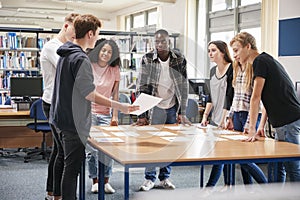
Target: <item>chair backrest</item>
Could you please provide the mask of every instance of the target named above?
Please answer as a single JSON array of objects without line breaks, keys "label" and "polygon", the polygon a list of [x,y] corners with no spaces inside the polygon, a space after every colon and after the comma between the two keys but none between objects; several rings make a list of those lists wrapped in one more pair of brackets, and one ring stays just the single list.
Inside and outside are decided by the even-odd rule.
[{"label": "chair backrest", "polygon": [[34,101],[31,106],[30,109],[30,117],[33,118],[37,120],[47,120],[47,118],[44,113],[43,111],[42,104],[42,99],[37,99],[39,100]]},{"label": "chair backrest", "polygon": [[[127,124],[131,124],[131,118],[129,114],[125,114],[119,111],[118,113],[119,123],[121,125]],[[127,94],[121,93],[119,95],[119,102],[123,103],[127,103],[131,104],[131,102],[130,98]],[[125,120],[125,118],[129,120],[128,121],[126,124],[125,122],[124,118]]]},{"label": "chair backrest", "polygon": [[194,99],[189,98],[188,101],[188,103],[186,111],[186,117],[193,123],[197,123],[197,121],[199,114],[199,109],[198,102]]}]

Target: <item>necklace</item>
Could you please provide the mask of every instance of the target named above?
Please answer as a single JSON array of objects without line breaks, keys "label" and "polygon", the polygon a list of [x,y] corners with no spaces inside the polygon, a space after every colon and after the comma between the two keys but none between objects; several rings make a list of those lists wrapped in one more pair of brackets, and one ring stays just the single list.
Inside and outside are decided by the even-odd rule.
[{"label": "necklace", "polygon": [[229,64],[228,64],[224,66],[220,72],[219,66],[216,67],[216,77],[219,79],[223,77],[227,71],[227,70],[229,66]]}]

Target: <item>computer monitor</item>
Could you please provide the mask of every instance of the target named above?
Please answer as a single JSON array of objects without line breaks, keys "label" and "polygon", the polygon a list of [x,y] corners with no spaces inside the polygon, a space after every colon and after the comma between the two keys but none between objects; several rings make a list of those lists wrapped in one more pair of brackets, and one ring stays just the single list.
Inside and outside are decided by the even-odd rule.
[{"label": "computer monitor", "polygon": [[196,78],[192,79],[189,79],[189,94],[195,94],[199,95],[201,94],[205,94],[205,87],[206,87],[205,85],[206,79]]},{"label": "computer monitor", "polygon": [[13,97],[22,97],[23,99],[28,98],[30,99],[32,97],[41,97],[43,93],[43,78],[41,77],[11,77],[10,80],[10,96]]}]

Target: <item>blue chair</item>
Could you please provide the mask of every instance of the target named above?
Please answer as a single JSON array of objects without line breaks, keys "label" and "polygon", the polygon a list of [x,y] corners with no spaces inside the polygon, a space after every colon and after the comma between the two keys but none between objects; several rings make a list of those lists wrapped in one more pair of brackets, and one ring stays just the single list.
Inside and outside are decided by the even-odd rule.
[{"label": "blue chair", "polygon": [[27,154],[24,158],[24,162],[26,162],[34,156],[42,155],[43,160],[44,159],[48,159],[49,158],[47,150],[46,139],[46,135],[47,133],[51,133],[51,129],[46,117],[43,111],[42,106],[42,99],[37,99],[39,100],[34,101],[31,106],[30,109],[30,117],[35,121],[27,124],[27,127],[35,131],[36,132],[42,132],[43,136],[41,146],[40,148],[37,148],[31,151],[27,152]]},{"label": "blue chair", "polygon": [[193,123],[199,123],[199,119],[198,121],[199,115],[199,107],[198,102],[194,99],[189,98],[188,100],[188,104],[186,110],[186,117]]},{"label": "blue chair", "polygon": [[[130,114],[125,114],[119,111],[118,114],[119,124],[122,125],[131,124],[132,122]],[[123,103],[127,103],[131,104],[131,101],[128,95],[123,93],[120,93],[119,96],[119,102]],[[127,123],[126,121],[125,119],[127,119]]]}]

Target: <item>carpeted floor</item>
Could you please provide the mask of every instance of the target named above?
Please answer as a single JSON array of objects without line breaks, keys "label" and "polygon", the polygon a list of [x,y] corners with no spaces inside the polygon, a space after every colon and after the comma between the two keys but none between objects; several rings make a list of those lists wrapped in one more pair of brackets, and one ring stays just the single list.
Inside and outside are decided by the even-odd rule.
[{"label": "carpeted floor", "polygon": [[[17,152],[13,149],[9,149],[7,153],[0,155],[0,178],[1,182],[0,191],[0,200],[43,200],[45,196],[45,185],[47,174],[47,161],[39,159],[37,160],[32,160],[27,163],[23,163],[24,152]],[[196,166],[191,167],[173,167],[170,179],[179,191],[180,190],[186,188],[199,188],[200,173],[200,167]],[[120,200],[124,198],[123,182],[124,180],[123,175],[124,171],[122,166],[118,164],[115,164],[113,170],[113,174],[110,180],[111,185],[116,189],[116,194],[108,194],[104,197],[108,200]],[[144,168],[136,168],[130,170],[130,199],[134,199],[142,193],[138,191],[139,186],[144,182]],[[90,192],[91,186],[91,182],[86,172],[86,200],[97,200],[97,195]],[[236,184],[238,185],[242,183],[239,167],[237,165],[236,176]],[[205,175],[204,184],[206,182],[210,172],[211,166],[205,166]],[[218,181],[218,186],[224,186],[223,177]],[[172,196],[173,192],[171,191],[167,191],[163,194]],[[156,188],[150,193],[155,193]],[[142,192],[146,195],[148,192]],[[158,199],[166,199],[165,198],[155,198]]]}]

